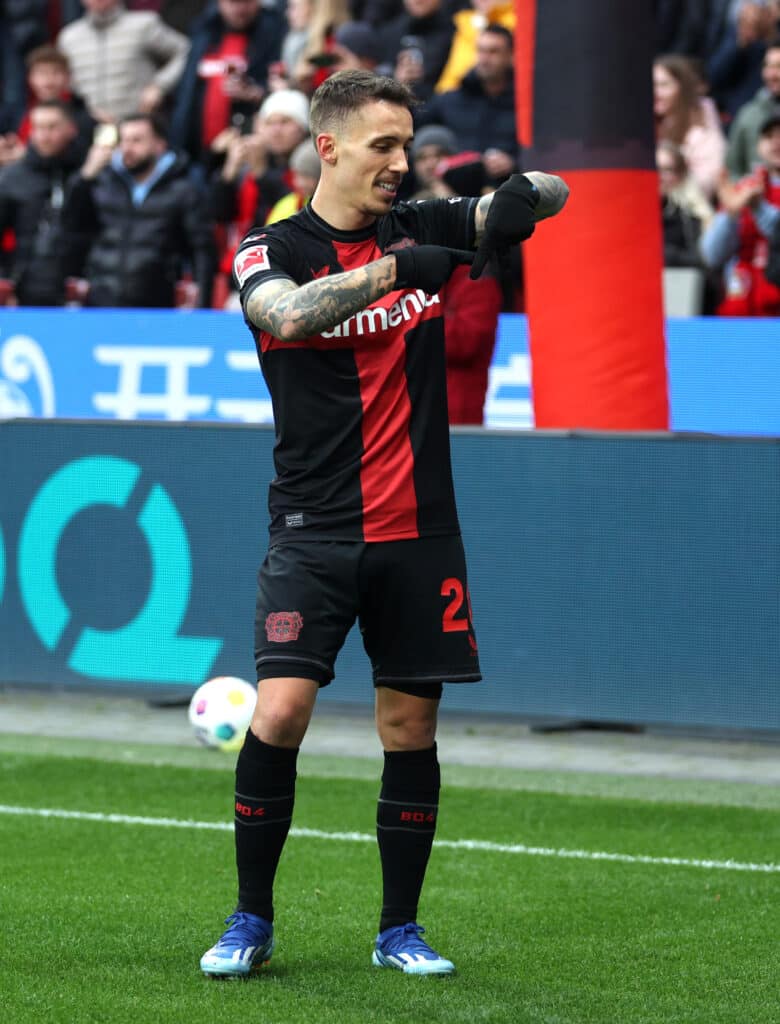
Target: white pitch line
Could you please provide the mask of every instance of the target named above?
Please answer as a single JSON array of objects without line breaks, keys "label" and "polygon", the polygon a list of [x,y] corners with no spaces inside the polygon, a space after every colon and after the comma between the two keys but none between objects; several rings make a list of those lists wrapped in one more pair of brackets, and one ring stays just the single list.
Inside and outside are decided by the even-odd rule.
[{"label": "white pitch line", "polygon": [[[694,859],[534,846],[522,844],[506,844],[469,839],[455,840],[436,839],[434,846],[449,849],[580,860],[721,870],[758,873],[780,873],[780,864],[743,862],[732,860]],[[216,831],[233,831],[233,822],[214,822],[158,817],[135,816],[111,813],[91,812],[49,808],[38,808],[9,805],[0,805],[0,814],[28,817],[37,817],[97,822],[101,823]],[[331,832],[314,829],[292,827],[290,837],[319,839],[345,842],[376,843],[375,835],[357,832]]]}]

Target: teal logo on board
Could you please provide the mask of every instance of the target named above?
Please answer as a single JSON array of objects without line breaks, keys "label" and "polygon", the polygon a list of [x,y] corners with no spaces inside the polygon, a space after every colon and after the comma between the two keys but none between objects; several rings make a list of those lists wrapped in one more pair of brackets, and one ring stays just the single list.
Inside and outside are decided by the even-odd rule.
[{"label": "teal logo on board", "polygon": [[[152,570],[151,583],[143,606],[132,620],[111,631],[84,626],[77,637],[67,661],[68,667],[86,676],[133,681],[201,683],[223,645],[220,638],[183,636],[178,633],[189,605],[192,577],[190,550],[186,529],[176,506],[163,487],[154,484],[136,520],[149,550]],[[53,651],[73,617],[59,589],[56,571],[57,553],[64,530],[78,513],[97,504],[125,508],[142,471],[135,463],[113,456],[91,456],[72,461],[53,474],[36,494],[25,517],[19,540],[18,569],[20,591],[28,617],[44,646]],[[2,542],[0,537],[0,595],[3,577]]]}]

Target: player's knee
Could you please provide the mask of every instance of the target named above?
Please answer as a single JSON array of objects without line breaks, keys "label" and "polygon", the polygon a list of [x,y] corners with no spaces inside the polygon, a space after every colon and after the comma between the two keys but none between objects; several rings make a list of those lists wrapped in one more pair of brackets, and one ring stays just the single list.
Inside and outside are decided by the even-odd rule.
[{"label": "player's knee", "polygon": [[311,709],[308,703],[293,698],[284,701],[258,702],[250,727],[255,735],[266,743],[278,746],[298,746],[302,740],[307,728],[310,717]]},{"label": "player's knee", "polygon": [[436,721],[434,717],[411,714],[403,715],[386,716],[378,722],[378,730],[384,749],[389,750],[417,750],[426,749],[434,744],[436,732]]}]

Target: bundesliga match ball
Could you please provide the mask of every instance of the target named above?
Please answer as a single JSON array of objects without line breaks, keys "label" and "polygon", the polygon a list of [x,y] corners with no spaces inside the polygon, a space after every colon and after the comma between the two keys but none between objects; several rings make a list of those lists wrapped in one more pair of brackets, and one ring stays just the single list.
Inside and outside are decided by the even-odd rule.
[{"label": "bundesliga match ball", "polygon": [[215,677],[201,685],[193,695],[189,706],[188,717],[198,741],[209,747],[225,750],[240,750],[254,711],[256,700],[256,688],[246,681],[235,677]]}]

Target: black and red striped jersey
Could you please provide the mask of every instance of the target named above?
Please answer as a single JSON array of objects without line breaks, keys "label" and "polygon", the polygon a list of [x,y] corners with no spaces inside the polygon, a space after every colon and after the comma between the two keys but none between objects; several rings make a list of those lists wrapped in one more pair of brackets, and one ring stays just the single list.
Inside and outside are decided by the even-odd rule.
[{"label": "black and red striped jersey", "polygon": [[[274,452],[276,475],[269,488],[270,537],[275,544],[293,539],[387,541],[459,533],[450,462],[445,366],[444,326],[440,299],[417,289],[395,290],[326,332],[300,341],[284,342],[249,324],[272,401],[276,434]],[[359,268],[401,247],[426,243],[473,249],[475,198],[402,203],[365,230],[349,232],[333,229],[308,206],[284,221],[250,231],[237,251],[232,270],[244,304],[253,290],[268,279],[284,277],[302,285],[323,276]]]}]

